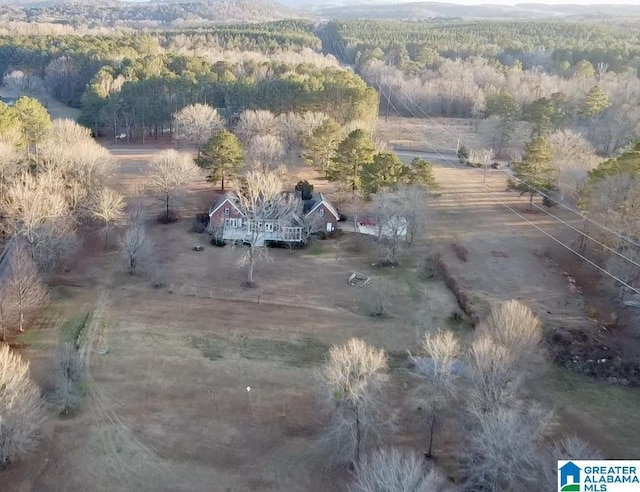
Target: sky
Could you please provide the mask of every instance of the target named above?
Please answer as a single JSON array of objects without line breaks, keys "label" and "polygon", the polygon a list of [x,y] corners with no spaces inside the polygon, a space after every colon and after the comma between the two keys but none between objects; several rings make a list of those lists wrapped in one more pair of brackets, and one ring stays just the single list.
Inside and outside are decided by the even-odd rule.
[{"label": "sky", "polygon": [[[585,5],[612,5],[617,4],[636,5],[640,5],[640,0],[421,0],[424,1],[435,1],[443,3],[448,3],[468,5],[494,4],[511,5],[515,5],[519,3],[536,3],[556,5],[562,4]],[[400,0],[396,1],[388,0],[380,0],[379,3],[406,3],[410,1],[420,1],[418,0]]]}]

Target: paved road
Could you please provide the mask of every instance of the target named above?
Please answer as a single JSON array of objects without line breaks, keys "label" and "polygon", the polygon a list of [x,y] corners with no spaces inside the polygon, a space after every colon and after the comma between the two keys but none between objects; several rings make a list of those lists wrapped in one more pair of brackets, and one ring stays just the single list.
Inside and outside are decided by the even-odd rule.
[{"label": "paved road", "polygon": [[122,155],[149,155],[156,154],[160,152],[165,149],[151,147],[134,146],[130,146],[123,143],[121,147],[120,144],[115,144],[106,146],[107,149],[113,154],[117,156]]},{"label": "paved road", "polygon": [[403,161],[411,161],[413,158],[418,157],[425,159],[431,162],[450,163],[457,163],[458,159],[455,153],[449,152],[443,152],[441,153],[411,150],[399,149],[394,149],[394,151]]}]

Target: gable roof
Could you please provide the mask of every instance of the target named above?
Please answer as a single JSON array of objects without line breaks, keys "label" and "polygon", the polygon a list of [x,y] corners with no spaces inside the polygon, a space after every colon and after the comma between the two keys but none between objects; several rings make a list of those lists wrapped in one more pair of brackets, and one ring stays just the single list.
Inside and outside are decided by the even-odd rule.
[{"label": "gable roof", "polygon": [[228,203],[236,209],[242,216],[246,215],[242,211],[238,206],[236,202],[237,198],[235,194],[231,193],[227,193],[220,197],[211,207],[209,211],[209,216],[213,215],[216,211],[220,209],[225,203]]},{"label": "gable roof", "polygon": [[318,194],[319,198],[318,202],[304,215],[307,216],[311,214],[322,204],[324,204],[326,209],[330,211],[338,221],[340,217],[337,211],[325,196],[321,193]]}]

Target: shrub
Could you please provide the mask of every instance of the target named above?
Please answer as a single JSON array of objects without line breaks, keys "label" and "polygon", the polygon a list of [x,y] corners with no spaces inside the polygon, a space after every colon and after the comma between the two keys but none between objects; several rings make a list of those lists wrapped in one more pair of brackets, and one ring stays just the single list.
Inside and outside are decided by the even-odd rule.
[{"label": "shrub", "polygon": [[73,344],[66,343],[59,346],[53,355],[52,364],[53,389],[48,396],[49,401],[60,415],[69,415],[75,413],[79,408],[81,399],[81,395],[79,385],[84,376],[84,369],[78,352]]},{"label": "shrub", "polygon": [[463,262],[467,262],[469,252],[467,248],[463,246],[456,243],[453,243],[451,246],[455,253],[457,258]]},{"label": "shrub", "polygon": [[26,455],[35,449],[39,441],[39,432],[44,415],[38,386],[31,380],[29,373],[29,363],[22,360],[19,354],[11,351],[8,345],[1,345],[0,350],[0,404],[0,468]]}]

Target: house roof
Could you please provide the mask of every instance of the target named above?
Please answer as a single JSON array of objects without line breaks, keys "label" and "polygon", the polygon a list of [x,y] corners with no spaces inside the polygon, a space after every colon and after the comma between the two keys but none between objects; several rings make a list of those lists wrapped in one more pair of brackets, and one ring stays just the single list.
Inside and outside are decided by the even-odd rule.
[{"label": "house roof", "polygon": [[311,207],[309,211],[304,214],[307,216],[314,212],[321,204],[324,204],[326,209],[333,214],[338,221],[340,217],[338,213],[331,203],[322,193],[318,193],[319,200]]},{"label": "house roof", "polygon": [[244,214],[237,204],[237,196],[232,193],[227,193],[221,196],[211,207],[209,211],[210,216],[214,214],[218,210],[226,203],[228,203],[236,209],[240,214],[244,215]]},{"label": "house roof", "polygon": [[[319,193],[310,200],[303,201],[303,208],[302,213],[304,217],[306,217],[314,212],[320,205],[324,204],[325,208],[339,221],[340,215],[328,199],[323,194]],[[220,209],[224,204],[228,203],[236,209],[241,215],[245,215],[238,205],[237,200],[238,200],[237,195],[233,192],[227,192],[227,193],[219,197],[217,201],[212,204],[209,211],[210,216]],[[302,223],[300,217],[294,213],[292,218],[299,223]]]}]

